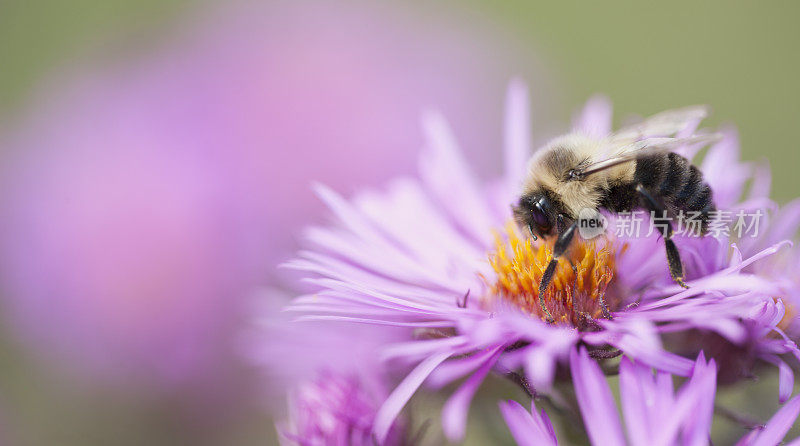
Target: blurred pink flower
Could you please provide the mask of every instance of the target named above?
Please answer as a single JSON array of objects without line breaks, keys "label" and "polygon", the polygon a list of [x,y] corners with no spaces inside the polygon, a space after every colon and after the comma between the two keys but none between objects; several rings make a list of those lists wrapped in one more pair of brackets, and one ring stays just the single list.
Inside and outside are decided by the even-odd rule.
[{"label": "blurred pink flower", "polygon": [[442,106],[454,119],[476,164],[490,171],[499,159],[490,143],[501,127],[493,97],[503,88],[508,72],[522,72],[533,78],[529,67],[512,64],[508,45],[449,21],[421,18],[387,5],[303,2],[290,5],[242,6],[206,14],[157,53],[79,75],[68,86],[53,84],[20,129],[5,140],[0,205],[0,268],[7,315],[27,341],[81,369],[116,377],[185,386],[218,378],[229,371],[230,336],[248,289],[273,277],[272,268],[294,249],[294,230],[321,211],[308,188],[309,177],[343,190],[411,170],[422,138],[415,126],[420,109],[430,102]]},{"label": "blurred pink flower", "polygon": [[[253,298],[253,323],[243,341],[242,347],[251,364],[258,366],[264,372],[266,396],[262,400],[279,421],[276,425],[279,438],[284,445],[372,445],[378,443],[372,433],[377,412],[390,391],[397,383],[396,377],[401,368],[388,368],[379,358],[380,348],[388,343],[412,338],[410,330],[402,329],[387,330],[364,324],[309,322],[295,321],[291,313],[274,311],[280,291],[268,290]],[[401,416],[394,423],[382,445],[415,444],[410,441],[414,435],[408,419]]]},{"label": "blurred pink flower", "polygon": [[[364,386],[356,376],[342,376],[328,372],[321,372],[318,378],[295,388],[289,395],[290,417],[276,427],[283,445],[295,445],[367,446],[376,444],[372,434],[372,430],[375,414],[379,406],[380,398],[375,398]],[[381,444],[399,444],[399,428],[397,438]]]}]

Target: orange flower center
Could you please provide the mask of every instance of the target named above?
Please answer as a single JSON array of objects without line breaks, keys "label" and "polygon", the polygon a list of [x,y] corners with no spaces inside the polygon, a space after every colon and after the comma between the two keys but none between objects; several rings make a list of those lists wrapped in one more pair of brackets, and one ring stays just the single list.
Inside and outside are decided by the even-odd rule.
[{"label": "orange flower center", "polygon": [[[544,296],[544,305],[557,323],[567,323],[577,327],[584,326],[587,320],[600,318],[620,305],[618,300],[608,301],[606,290],[614,277],[615,265],[615,254],[609,241],[586,241],[576,238],[566,253],[559,260],[555,275]],[[489,261],[496,274],[496,282],[488,284],[495,299],[501,299],[514,305],[529,314],[547,320],[540,306],[538,289],[541,278],[551,258],[554,240],[543,242],[533,242],[531,238],[521,236],[515,224],[507,224],[504,237],[500,234],[495,234],[495,251],[489,254]]]}]

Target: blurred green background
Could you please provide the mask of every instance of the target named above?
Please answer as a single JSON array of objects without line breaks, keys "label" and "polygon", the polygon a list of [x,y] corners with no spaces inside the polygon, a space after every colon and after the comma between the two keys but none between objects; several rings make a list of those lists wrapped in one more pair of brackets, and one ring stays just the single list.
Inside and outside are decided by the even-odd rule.
[{"label": "blurred green background", "polygon": [[[769,159],[773,168],[774,197],[782,201],[797,195],[800,179],[794,170],[800,160],[794,129],[800,118],[800,57],[797,46],[800,41],[800,6],[797,2],[691,1],[656,2],[535,2],[515,1],[495,2],[471,0],[467,2],[445,2],[435,8],[473,22],[488,22],[541,57],[559,82],[563,102],[554,113],[562,121],[591,94],[601,92],[612,98],[619,116],[634,113],[643,115],[686,104],[705,103],[714,107],[710,123],[733,122],[740,130],[745,159]],[[6,119],[16,107],[23,106],[40,78],[58,65],[99,54],[107,56],[111,47],[152,44],[173,19],[190,12],[199,2],[188,0],[140,1],[118,0],[24,1],[6,0],[0,3],[0,109]],[[409,4],[409,8],[432,8],[420,2]]]},{"label": "blurred green background", "polygon": [[[800,159],[795,131],[800,120],[800,25],[800,3],[727,1],[701,2],[543,2],[470,0],[465,2],[409,3],[408,8],[436,8],[436,13],[456,16],[465,21],[487,24],[540,59],[558,85],[554,97],[560,101],[547,121],[568,122],[571,113],[593,93],[606,93],[614,102],[617,118],[630,114],[649,114],[668,108],[697,103],[711,104],[714,112],[709,124],[735,123],[740,132],[745,160],[769,160],[773,173],[773,197],[783,203],[800,193],[800,176],[795,171]],[[200,3],[190,0],[40,0],[34,1],[0,0],[0,128],[11,127],[37,94],[37,87],[62,66],[114,57],[118,49],[147,49],[185,15],[190,15]],[[251,414],[220,430],[211,425],[188,436],[183,430],[186,420],[173,415],[167,402],[154,411],[151,400],[116,400],[95,389],[67,387],[36,367],[19,346],[8,344],[0,352],[0,402],[6,411],[13,411],[3,431],[23,444],[180,444],[200,438],[211,444],[272,444],[273,424],[265,415]],[[479,445],[486,436],[507,435],[503,424],[488,431],[475,432],[471,442]],[[775,407],[769,403],[751,402],[752,413],[767,413]],[[729,400],[745,398],[734,394]],[[485,416],[475,411],[473,417]]]}]

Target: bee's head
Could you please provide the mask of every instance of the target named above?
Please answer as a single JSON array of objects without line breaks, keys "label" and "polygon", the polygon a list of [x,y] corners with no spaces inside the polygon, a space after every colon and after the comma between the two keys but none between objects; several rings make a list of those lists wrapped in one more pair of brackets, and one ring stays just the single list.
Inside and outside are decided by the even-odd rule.
[{"label": "bee's head", "polygon": [[538,237],[547,237],[556,234],[557,217],[560,211],[559,205],[555,201],[548,197],[549,194],[540,191],[525,194],[519,199],[519,203],[513,207],[514,217],[520,225],[529,229],[535,240]]}]

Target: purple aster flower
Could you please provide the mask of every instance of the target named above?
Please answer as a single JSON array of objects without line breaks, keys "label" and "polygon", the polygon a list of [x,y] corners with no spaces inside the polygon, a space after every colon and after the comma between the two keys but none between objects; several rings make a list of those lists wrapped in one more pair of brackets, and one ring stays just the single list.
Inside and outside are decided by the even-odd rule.
[{"label": "purple aster flower", "polygon": [[[524,237],[510,221],[510,204],[514,202],[530,155],[526,88],[515,82],[508,92],[504,148],[506,172],[502,178],[482,185],[473,175],[443,117],[433,112],[422,117],[427,146],[420,161],[420,179],[402,178],[391,182],[383,192],[363,192],[348,201],[322,185],[316,191],[337,217],[336,226],[311,228],[306,234],[314,247],[289,265],[315,275],[310,281],[321,288],[318,292],[297,298],[291,307],[304,320],[333,320],[415,328],[416,339],[387,346],[382,353],[383,359],[414,368],[387,399],[375,417],[376,437],[385,438],[392,421],[423,382],[436,389],[460,378],[467,377],[444,406],[442,415],[445,434],[454,441],[463,437],[470,400],[490,370],[509,376],[533,393],[550,393],[559,365],[567,366],[570,353],[579,343],[589,347],[589,356],[601,359],[622,353],[644,366],[680,376],[690,376],[695,362],[664,349],[661,334],[691,330],[709,331],[739,342],[746,337],[748,323],[759,327],[759,336],[776,330],[784,307],[779,297],[791,281],[743,271],[780,250],[788,242],[776,242],[744,256],[740,249],[718,261],[718,266],[689,276],[686,291],[670,281],[667,269],[658,238],[630,240],[610,234],[598,240],[577,242],[567,255],[574,268],[560,268],[543,300],[556,322],[548,325],[538,303],[538,285],[552,246]],[[600,139],[610,127],[610,110],[598,99],[591,101],[578,120],[575,129]],[[718,255],[716,238],[698,242],[697,256]],[[738,185],[717,183],[723,205]],[[724,139],[710,150],[714,153],[731,149]],[[786,341],[782,352],[798,353],[793,343]],[[689,136],[696,130],[692,124],[677,134]],[[685,147],[684,154],[699,147]]]},{"label": "purple aster flower", "polygon": [[[354,376],[344,376],[324,371],[315,380],[301,384],[290,392],[288,418],[277,426],[282,443],[293,445],[313,445],[370,446],[375,444],[373,440],[373,427],[375,416],[384,395],[376,395],[374,390],[366,388],[365,383]],[[395,423],[395,428],[382,445],[399,445],[401,428]]]},{"label": "purple aster flower", "polygon": [[[577,400],[589,438],[594,445],[640,445],[707,444],[710,437],[716,389],[716,367],[714,360],[706,361],[702,354],[697,359],[688,380],[677,392],[673,388],[673,376],[663,372],[653,373],[652,369],[624,358],[620,364],[620,412],[617,407],[605,377],[597,362],[590,358],[585,348],[570,354],[570,363]],[[515,401],[500,402],[500,409],[513,436],[519,445],[558,445],[555,432],[546,411],[537,411],[533,404],[530,413]],[[739,445],[775,445],[782,440],[800,413],[800,396],[796,396],[776,413],[765,425],[757,427],[740,440]],[[621,411],[622,419],[618,415]]]}]

